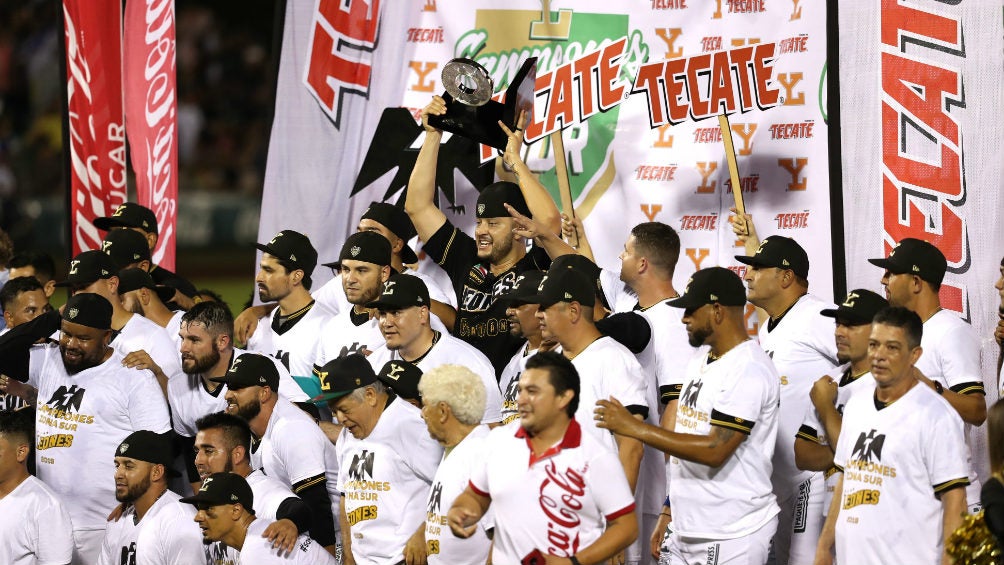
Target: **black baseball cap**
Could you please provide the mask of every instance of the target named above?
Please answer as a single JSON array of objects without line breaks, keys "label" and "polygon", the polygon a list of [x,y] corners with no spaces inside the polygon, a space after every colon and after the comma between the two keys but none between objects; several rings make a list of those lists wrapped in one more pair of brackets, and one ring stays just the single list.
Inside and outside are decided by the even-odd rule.
[{"label": "black baseball cap", "polygon": [[64,281],[57,282],[55,286],[60,287],[70,286],[75,287],[87,286],[101,279],[106,279],[117,275],[118,267],[113,259],[102,251],[92,250],[82,252],[71,260],[67,277]]},{"label": "black baseball cap", "polygon": [[105,231],[109,231],[116,227],[133,228],[143,229],[144,231],[156,234],[158,233],[158,226],[156,216],[152,210],[139,204],[131,202],[125,202],[119,206],[111,216],[96,218],[93,223],[99,229]]},{"label": "black baseball cap", "polygon": [[531,270],[520,273],[511,289],[505,294],[499,297],[498,301],[507,306],[518,306],[535,303],[535,299],[538,293],[538,288],[543,279],[546,275],[546,272],[539,270]]},{"label": "black baseball cap", "polygon": [[793,271],[798,277],[807,278],[809,269],[809,261],[806,251],[792,238],[774,235],[764,239],[753,256],[735,256],[735,259],[742,263],[757,267],[773,267]]},{"label": "black baseball cap", "polygon": [[424,281],[414,276],[405,274],[396,274],[384,283],[384,289],[380,296],[373,302],[366,305],[367,308],[375,308],[383,310],[398,310],[413,307],[430,306],[430,300],[429,293]]},{"label": "black baseball cap", "polygon": [[383,202],[372,202],[360,219],[368,219],[378,222],[405,242],[401,252],[402,262],[409,264],[417,262],[418,258],[407,242],[414,237],[417,233],[410,218],[402,207]]},{"label": "black baseball cap", "polygon": [[936,285],[940,285],[947,269],[947,261],[943,253],[935,246],[929,242],[913,238],[904,238],[891,251],[887,258],[867,259],[870,263],[885,269],[894,274],[909,274],[918,276],[922,279]]},{"label": "black baseball cap", "polygon": [[297,268],[301,269],[309,276],[317,265],[318,254],[307,236],[293,230],[282,230],[266,244],[256,243],[256,248],[272,255],[278,259],[291,263]]},{"label": "black baseball cap", "polygon": [[715,266],[699,270],[689,279],[684,292],[680,297],[668,301],[667,304],[673,307],[689,309],[698,308],[706,304],[718,303],[724,306],[742,306],[746,304],[746,290],[743,282],[736,273],[727,268]]},{"label": "black baseball cap", "polygon": [[149,430],[140,430],[132,433],[121,442],[115,452],[115,457],[125,457],[150,463],[163,465],[169,475],[176,477],[181,475],[173,467],[172,446],[170,440],[161,435]]},{"label": "black baseball cap", "polygon": [[210,381],[226,384],[230,390],[236,390],[252,386],[267,386],[274,391],[278,391],[279,385],[279,374],[274,362],[269,357],[255,353],[247,352],[235,358],[232,365],[224,376],[211,378]]},{"label": "black baseball cap", "polygon": [[69,322],[100,330],[110,330],[113,310],[112,304],[107,299],[100,295],[92,293],[76,293],[68,299],[61,314],[62,319]]},{"label": "black baseball cap", "polygon": [[881,310],[889,306],[888,300],[874,292],[866,289],[856,289],[849,292],[843,303],[835,309],[824,309],[819,313],[823,316],[846,322],[850,325],[863,325],[870,324],[875,315]]},{"label": "black baseball cap", "polygon": [[315,370],[321,384],[321,393],[310,400],[313,402],[324,402],[338,399],[351,393],[357,389],[372,384],[377,381],[377,377],[365,356],[357,353],[338,357],[326,363],[320,368]]},{"label": "black baseball cap", "polygon": [[577,302],[584,306],[591,307],[595,306],[595,289],[592,283],[581,272],[565,267],[556,268],[552,267],[538,286],[537,294],[526,302],[539,304],[542,311],[559,302]]},{"label": "black baseball cap", "polygon": [[356,232],[349,236],[344,243],[341,249],[338,261],[330,263],[323,263],[325,267],[339,268],[342,260],[352,260],[361,261],[381,266],[391,266],[391,246],[389,241],[379,233],[373,232]]},{"label": "black baseball cap", "polygon": [[393,360],[386,362],[377,375],[377,379],[393,390],[399,396],[407,400],[420,400],[418,385],[424,372],[412,363],[401,360]]},{"label": "black baseball cap", "polygon": [[122,295],[128,292],[145,288],[154,291],[162,302],[167,303],[173,299],[175,292],[173,288],[161,285],[156,285],[149,273],[139,268],[130,268],[119,271],[118,275],[119,279],[118,293]]},{"label": "black baseball cap", "polygon": [[129,229],[109,231],[102,242],[102,251],[111,257],[119,269],[144,260],[151,261],[151,255],[146,238],[139,232]]},{"label": "black baseball cap", "polygon": [[588,258],[578,253],[570,253],[558,257],[553,260],[548,271],[559,268],[569,268],[574,269],[585,275],[588,279],[594,283],[596,296],[599,298],[604,307],[611,309],[603,291],[600,275],[601,275],[601,269],[597,264]]},{"label": "black baseball cap", "polygon": [[254,496],[251,488],[244,477],[236,473],[223,472],[212,474],[204,479],[198,492],[191,496],[179,500],[184,503],[196,505],[202,504],[212,506],[235,504],[241,504],[247,512],[254,514],[253,506]]},{"label": "black baseball cap", "polygon": [[518,184],[506,181],[499,181],[482,189],[477,200],[476,213],[476,218],[510,217],[509,212],[505,209],[504,204],[509,204],[518,212],[529,217],[531,214]]}]

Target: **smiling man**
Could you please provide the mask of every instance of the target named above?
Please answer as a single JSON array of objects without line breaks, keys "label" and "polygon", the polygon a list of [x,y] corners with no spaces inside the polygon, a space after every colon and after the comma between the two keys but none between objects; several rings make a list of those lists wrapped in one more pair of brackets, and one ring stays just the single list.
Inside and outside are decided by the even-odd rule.
[{"label": "smiling man", "polygon": [[146,430],[140,430],[132,433],[119,444],[114,457],[115,499],[124,505],[122,516],[108,524],[97,565],[188,565],[201,562],[204,558],[203,544],[198,532],[191,524],[195,514],[192,508],[180,502],[180,496],[167,489],[167,480],[171,470],[171,443],[165,437]]},{"label": "smiling man", "polygon": [[183,498],[182,502],[194,505],[197,511],[194,519],[201,529],[204,543],[219,542],[238,551],[241,563],[260,565],[335,565],[335,559],[310,538],[302,534],[297,538],[293,551],[288,552],[281,548],[274,547],[264,534],[271,524],[269,520],[257,517],[254,509],[255,499],[251,488],[242,476],[232,473],[215,473],[206,478],[198,493],[191,497]]},{"label": "smiling man", "polygon": [[336,552],[336,538],[333,523],[339,500],[339,492],[335,487],[338,465],[334,449],[314,420],[291,402],[278,394],[279,373],[271,359],[260,354],[246,353],[236,359],[225,375],[209,380],[227,385],[226,399],[227,405],[226,412],[244,419],[258,440],[257,447],[251,454],[252,467],[261,469],[268,475],[282,482],[310,506],[313,518],[312,534],[333,556]]},{"label": "smiling man", "polygon": [[[325,401],[342,428],[336,444],[339,473],[337,487],[342,494],[340,515],[342,527],[343,561],[345,565],[376,565],[402,562],[405,558],[405,547],[410,538],[423,534],[420,526],[425,523],[427,494],[443,451],[429,435],[417,408],[388,392],[378,379],[367,359],[358,353],[330,360],[320,371],[322,393],[314,401]],[[416,546],[425,560],[424,540]]]},{"label": "smiling man", "polygon": [[878,313],[873,320],[869,342],[871,369],[875,384],[871,391],[853,396],[846,405],[834,461],[840,473],[828,517],[817,550],[816,563],[830,563],[834,546],[837,562],[844,563],[948,563],[944,554],[944,541],[961,523],[966,507],[967,464],[962,422],[951,406],[933,390],[921,384],[914,375],[914,365],[924,352],[921,347],[922,323],[918,314],[904,308],[890,307]]}]

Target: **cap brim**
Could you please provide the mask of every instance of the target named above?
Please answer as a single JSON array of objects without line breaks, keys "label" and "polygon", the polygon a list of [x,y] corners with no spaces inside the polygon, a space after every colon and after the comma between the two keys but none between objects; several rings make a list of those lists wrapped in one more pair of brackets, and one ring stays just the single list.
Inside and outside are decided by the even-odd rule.
[{"label": "cap brim", "polygon": [[177,290],[173,288],[165,285],[157,285],[154,289],[160,300],[164,303],[170,302],[174,297]]},{"label": "cap brim", "polygon": [[183,503],[195,505],[198,504],[207,504],[215,506],[220,505],[228,505],[232,502],[225,500],[221,500],[215,497],[206,496],[205,493],[196,493],[195,495],[188,497],[181,498],[179,501]]},{"label": "cap brim", "polygon": [[100,217],[93,220],[93,225],[100,230],[105,231],[109,231],[113,228],[118,227],[135,228],[140,227],[123,221],[119,218],[115,217]]},{"label": "cap brim", "polygon": [[335,262],[322,263],[321,266],[330,268],[331,269],[336,269],[336,270],[340,269],[340,261],[333,261]]},{"label": "cap brim", "polygon": [[870,263],[881,268],[895,272],[902,272],[903,270],[898,268],[892,260],[888,258],[871,258],[867,260]]},{"label": "cap brim", "polygon": [[697,308],[707,303],[693,296],[689,296],[685,294],[677,298],[667,301],[666,304],[672,307],[685,309],[692,308]]},{"label": "cap brim", "polygon": [[853,325],[863,325],[870,324],[871,320],[857,314],[846,311],[842,311],[839,309],[825,309],[820,311],[820,315],[825,317],[844,320],[849,322]]},{"label": "cap brim", "polygon": [[418,262],[418,258],[416,253],[412,250],[410,246],[404,245],[401,251],[401,258],[403,263],[408,264],[413,264]]},{"label": "cap brim", "polygon": [[309,400],[313,403],[326,402],[338,399],[351,394],[352,391],[342,391],[340,392],[333,392],[323,393],[315,396]]}]

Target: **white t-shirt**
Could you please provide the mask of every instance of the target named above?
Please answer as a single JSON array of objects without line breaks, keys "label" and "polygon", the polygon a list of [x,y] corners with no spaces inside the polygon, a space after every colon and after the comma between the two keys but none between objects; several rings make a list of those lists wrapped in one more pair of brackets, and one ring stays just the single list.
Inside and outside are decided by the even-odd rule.
[{"label": "white t-shirt", "polygon": [[[351,318],[351,309],[345,309],[335,316],[325,327],[324,333],[319,336],[318,355],[314,362],[317,367],[321,367],[328,362],[342,356],[354,353],[365,354],[363,350],[371,352],[383,346],[385,341],[379,327],[378,319],[374,318],[369,319],[360,325],[356,325]],[[374,366],[374,371],[379,371],[381,366]]]},{"label": "white t-shirt", "polygon": [[[924,323],[921,344],[923,352],[915,365],[925,376],[960,394],[984,394],[984,390],[980,366],[979,339],[972,327],[953,312],[948,310],[939,310]],[[981,484],[972,464],[972,442],[973,427],[965,423],[966,453],[969,470],[968,477],[971,483],[967,488],[967,498],[972,505],[980,500]]]},{"label": "white t-shirt", "polygon": [[[196,421],[206,415],[225,410],[227,404],[225,397],[228,387],[222,383],[213,393],[208,390],[201,374],[184,374],[180,377],[171,379],[168,383],[168,399],[172,412],[172,423],[174,431],[185,437],[194,437],[197,433]],[[274,363],[279,374],[279,395],[293,402],[304,402],[310,399],[299,387],[279,360],[269,356]],[[246,351],[234,347],[230,363]]]},{"label": "white t-shirt", "polygon": [[713,425],[735,430],[748,435],[726,462],[715,468],[675,457],[670,458],[672,488],[670,494],[673,516],[673,530],[683,536],[713,539],[731,539],[752,534],[780,512],[771,484],[771,459],[777,437],[780,380],[772,363],[757,343],[749,339],[731,349],[718,359],[709,363],[709,348],[703,346],[687,366],[687,376],[678,404],[675,432],[709,436]]},{"label": "white t-shirt", "polygon": [[[850,363],[840,366],[831,376],[838,381],[838,390],[835,404],[838,412],[843,415],[845,406],[850,398],[861,391],[865,391],[869,394],[874,390],[875,382],[870,371],[853,378],[850,373]],[[798,432],[797,437],[822,445],[830,445],[831,438],[827,438],[825,428],[822,423],[818,413],[811,403],[802,425]],[[828,512],[838,477],[835,469],[825,472],[825,486],[823,504],[823,512],[825,516]]]},{"label": "white t-shirt", "polygon": [[467,488],[474,468],[482,464],[485,456],[485,441],[490,431],[486,425],[479,425],[448,453],[444,453],[428,495],[425,537],[429,565],[485,565],[492,544],[486,532],[493,527],[491,509],[480,520],[478,529],[471,537],[464,539],[453,535],[447,521],[447,513],[455,500]]},{"label": "white t-shirt", "polygon": [[600,276],[601,287],[611,307],[614,312],[628,312],[633,310],[638,301],[638,296],[627,284],[620,280],[620,273],[618,272],[606,269],[601,269]]},{"label": "white t-shirt", "polygon": [[75,530],[104,530],[108,515],[117,504],[114,495],[114,454],[119,444],[132,432],[143,429],[163,434],[171,429],[167,404],[155,377],[149,370],[128,369],[122,366],[122,356],[115,351],[104,363],[71,376],[65,370],[58,346],[32,347],[29,368],[29,383],[38,389],[36,419],[36,475],[64,500]]},{"label": "white t-shirt", "polygon": [[194,506],[180,502],[180,496],[170,491],[166,492],[154,503],[139,522],[135,524],[135,507],[130,506],[117,521],[108,523],[97,565],[189,565],[203,562],[205,557],[204,546],[200,529],[194,521],[196,511]]},{"label": "white t-shirt", "polygon": [[124,357],[135,351],[142,350],[149,354],[152,360],[158,365],[169,380],[183,375],[179,350],[176,331],[173,339],[164,328],[152,321],[138,314],[133,314],[117,335],[112,339],[111,346]]},{"label": "white t-shirt", "polygon": [[322,547],[318,545],[316,541],[302,534],[298,537],[293,551],[289,554],[279,549],[274,549],[269,541],[262,537],[264,530],[270,525],[271,521],[257,518],[248,526],[244,543],[240,551],[240,563],[246,565],[336,565],[335,559]]},{"label": "white t-shirt", "polygon": [[248,340],[247,351],[273,356],[281,361],[295,381],[306,391],[319,390],[319,385],[312,373],[314,364],[318,356],[319,343],[333,317],[332,313],[323,306],[315,302],[306,313],[301,315],[295,323],[280,334],[273,329],[272,324],[279,315],[279,307],[274,309],[270,317],[260,320],[255,331]]},{"label": "white t-shirt", "polygon": [[70,561],[74,548],[74,542],[69,514],[57,495],[36,477],[30,476],[0,500],[0,563],[7,565],[62,565]]},{"label": "white t-shirt", "polygon": [[528,438],[518,423],[493,429],[486,440],[484,463],[474,467],[469,485],[475,492],[490,498],[495,524],[493,563],[516,564],[533,551],[568,557],[597,540],[606,528],[606,522],[634,511],[635,502],[617,455],[581,428],[574,418],[570,423],[561,442],[537,459],[533,457]]},{"label": "white t-shirt", "polygon": [[684,309],[668,306],[668,299],[636,312],[649,320],[652,331],[652,337],[648,347],[637,356],[642,367],[648,368],[655,378],[661,400],[665,403],[663,398],[667,388],[681,386],[685,377],[685,368],[690,359],[695,355],[697,349],[689,344],[689,338],[682,320]]},{"label": "white t-shirt", "polygon": [[280,396],[277,400],[263,436],[257,448],[251,455],[252,468],[261,469],[269,476],[292,488],[309,479],[322,476],[326,479],[326,488],[331,500],[333,516],[336,524],[339,513],[339,492],[336,486],[339,466],[334,447],[311,417],[289,401]]},{"label": "white t-shirt", "polygon": [[775,492],[782,501],[794,495],[797,485],[809,478],[814,472],[799,470],[795,464],[793,439],[797,433],[807,412],[812,406],[809,393],[814,382],[824,375],[831,374],[836,367],[835,320],[831,318],[822,316],[819,311],[836,306],[809,294],[802,296],[783,316],[776,326],[771,330],[766,320],[759,325],[759,344],[772,360],[780,377],[781,408],[778,429],[778,437],[773,459]]},{"label": "white t-shirt", "polygon": [[966,481],[968,467],[966,463],[962,421],[951,406],[928,387],[916,384],[901,398],[881,409],[877,408],[873,392],[854,395],[847,403],[834,461],[844,474],[841,507],[836,523],[836,557],[838,563],[939,563],[942,555],[943,523],[942,505],[935,495],[953,485]]},{"label": "white t-shirt", "polygon": [[528,342],[516,352],[500,374],[499,381],[499,386],[502,402],[501,414],[503,426],[519,419],[517,400],[519,379],[526,366],[527,360],[539,350],[530,350]]},{"label": "white t-shirt", "polygon": [[339,467],[338,488],[342,493],[348,524],[342,524],[343,534],[346,528],[351,528],[351,551],[358,565],[392,565],[402,561],[405,542],[425,520],[429,490],[443,452],[439,444],[431,438],[417,408],[399,398],[394,398],[386,407],[368,437],[356,440],[345,428],[341,431],[336,446]]},{"label": "white t-shirt", "polygon": [[[501,395],[493,367],[487,357],[470,344],[446,333],[440,333],[430,350],[418,360],[412,362],[424,373],[446,364],[464,365],[480,377],[486,389],[486,408],[482,423],[496,423],[502,420],[501,412],[502,402]],[[385,345],[376,349],[369,359],[375,371],[379,371],[387,361],[401,359],[399,351],[389,351]]]},{"label": "white t-shirt", "polygon": [[177,353],[180,349],[180,346],[182,342],[180,335],[180,327],[182,322],[182,318],[186,312],[181,310],[175,311],[165,327],[165,331],[175,344],[175,350]]},{"label": "white t-shirt", "polygon": [[[245,478],[253,493],[253,502],[256,518],[263,519],[269,522],[276,521],[278,508],[285,500],[297,497],[288,487],[277,480],[264,474],[261,470],[255,469]],[[240,552],[216,540],[206,547],[206,561],[208,565],[219,565],[236,564],[240,562]]]}]

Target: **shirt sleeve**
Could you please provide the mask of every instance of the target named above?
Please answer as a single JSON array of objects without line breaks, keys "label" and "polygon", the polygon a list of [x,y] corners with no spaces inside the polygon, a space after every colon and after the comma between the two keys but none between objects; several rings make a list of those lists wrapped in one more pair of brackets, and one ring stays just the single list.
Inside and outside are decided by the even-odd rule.
[{"label": "shirt sleeve", "polygon": [[737,430],[749,434],[764,410],[765,405],[770,399],[769,389],[771,381],[778,382],[777,378],[765,365],[757,363],[746,363],[740,371],[733,371],[732,378],[723,383],[718,399],[712,409],[711,424]]},{"label": "shirt sleeve", "polygon": [[[194,516],[190,517],[185,513],[180,513],[174,519],[165,525],[165,530],[171,535],[160,536],[162,551],[155,559],[141,559],[141,556],[147,556],[146,551],[137,555],[137,565],[187,565],[201,563],[206,557],[202,536],[198,528],[192,528]],[[175,504],[183,504],[179,502]]]},{"label": "shirt sleeve", "polygon": [[500,438],[503,437],[498,434],[510,434],[514,433],[512,426],[504,426],[493,429],[485,440],[483,455],[486,455],[479,460],[472,461],[470,472],[469,486],[479,494],[490,497],[491,492],[488,477],[488,468],[493,462],[493,455],[498,451],[496,446]]},{"label": "shirt sleeve", "polygon": [[[39,565],[51,565],[70,563],[74,548],[74,542],[70,518],[65,507],[58,503],[54,503],[51,507],[31,520],[31,524],[36,529],[37,551],[36,558]],[[44,524],[40,521],[44,516]]]},{"label": "shirt sleeve", "polygon": [[597,449],[597,454],[593,459],[587,471],[587,484],[593,486],[592,490],[598,508],[601,514],[609,521],[634,511],[635,501],[620,462],[612,452]]},{"label": "shirt sleeve", "polygon": [[339,273],[315,291],[311,291],[311,295],[317,304],[326,308],[334,314],[338,314],[341,310],[341,305],[338,296],[340,294],[344,297],[342,285],[342,279]]},{"label": "shirt sleeve", "polygon": [[148,430],[161,434],[172,429],[168,407],[161,388],[153,374],[148,370],[137,370],[135,375],[128,380],[133,384],[132,391],[127,397],[127,407],[130,421],[134,430]]},{"label": "shirt sleeve", "polygon": [[969,471],[963,423],[960,417],[943,400],[939,398],[945,405],[943,410],[931,411],[934,417],[924,434],[920,446],[925,465],[930,476],[932,489],[939,493],[954,487],[968,484]]},{"label": "shirt sleeve", "polygon": [[456,281],[462,280],[473,264],[478,263],[476,248],[476,243],[473,238],[463,232],[447,220],[422,248],[429,257],[445,270],[456,288]]},{"label": "shirt sleeve", "polygon": [[286,473],[295,492],[302,481],[320,476],[325,477],[324,446],[322,440],[327,441],[318,427],[314,424],[305,420],[288,421],[281,429],[275,429],[275,440],[272,444],[286,468]]},{"label": "shirt sleeve", "polygon": [[942,370],[950,389],[959,394],[985,394],[979,363],[980,355],[978,338],[970,325],[963,322],[955,326],[943,336],[942,345],[939,352],[941,356]]},{"label": "shirt sleeve", "polygon": [[828,444],[824,428],[820,421],[817,412],[811,404],[807,407],[806,414],[800,427],[796,434],[796,438],[800,438],[817,444],[824,445]]},{"label": "shirt sleeve", "polygon": [[603,380],[609,384],[609,395],[613,396],[634,414],[640,414],[644,418],[648,418],[648,411],[652,408],[648,405],[645,382],[646,377],[645,373],[634,357],[629,354],[623,354],[618,360],[611,355],[609,372],[605,373],[611,377]]}]

